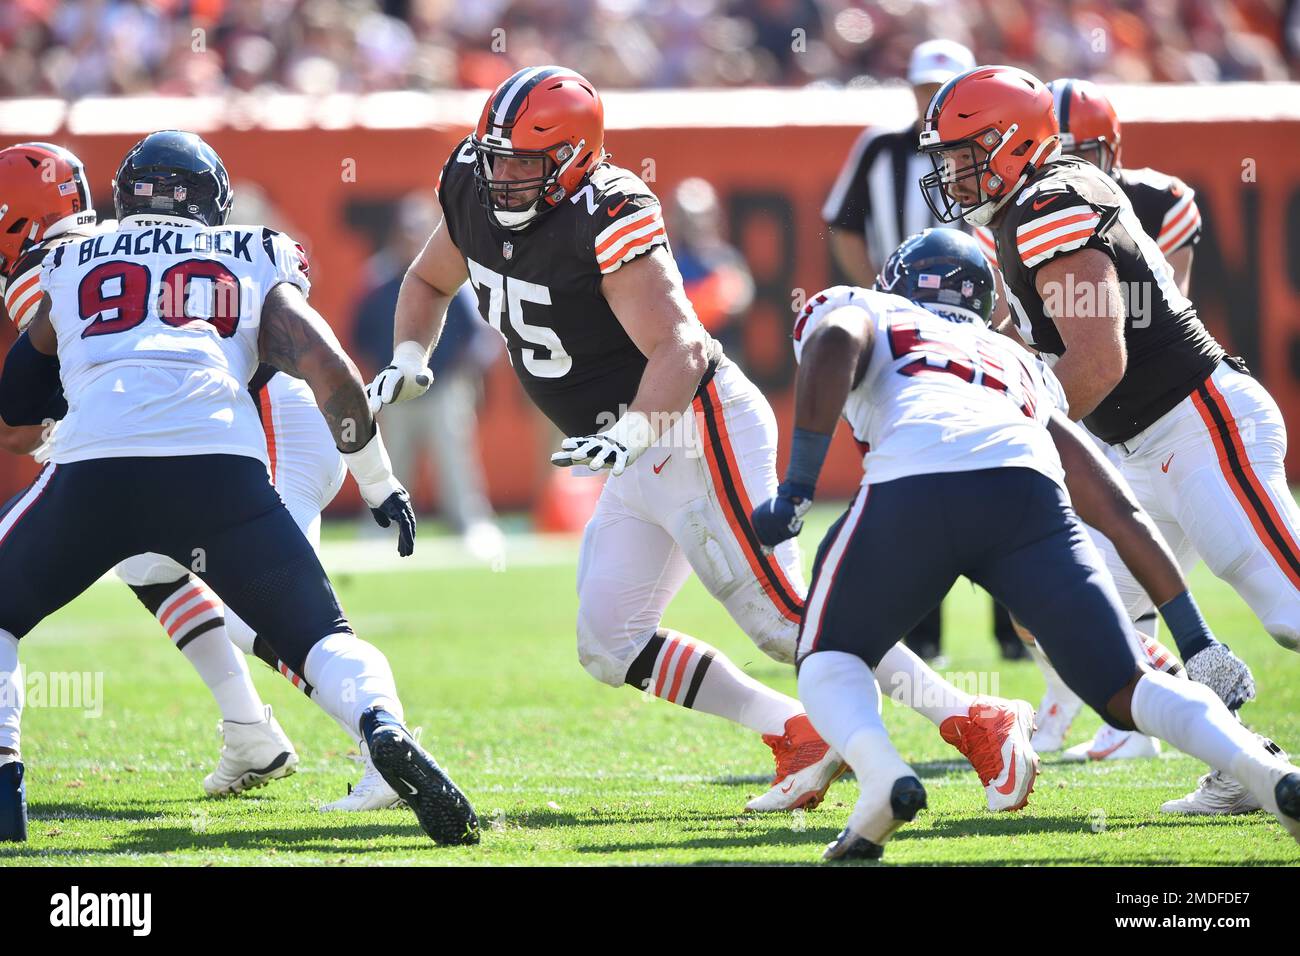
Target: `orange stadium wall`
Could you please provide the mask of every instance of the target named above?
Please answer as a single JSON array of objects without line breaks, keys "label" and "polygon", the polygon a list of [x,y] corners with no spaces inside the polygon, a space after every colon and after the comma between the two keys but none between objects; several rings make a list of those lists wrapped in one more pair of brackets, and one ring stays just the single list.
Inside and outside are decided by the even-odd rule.
[{"label": "orange stadium wall", "polygon": [[[1192,292],[1209,326],[1231,351],[1242,355],[1271,390],[1293,430],[1300,427],[1300,115],[1277,119],[1128,121],[1123,132],[1125,165],[1150,166],[1181,176],[1196,189],[1204,222],[1204,236],[1196,253]],[[734,356],[770,397],[784,430],[790,420],[793,364],[787,338],[794,300],[836,279],[819,210],[860,126],[831,122],[790,128],[760,122],[717,128],[696,122],[678,125],[666,121],[652,129],[612,128],[607,143],[617,163],[652,174],[655,191],[665,196],[686,176],[702,176],[716,185],[724,203],[732,238],[748,259],[757,284],[757,300],[744,332],[743,354]],[[468,125],[444,127],[237,129],[218,124],[202,133],[223,156],[237,183],[255,183],[267,193],[286,225],[311,251],[314,302],[347,341],[362,272],[396,199],[412,190],[432,189],[442,162]],[[488,376],[481,411],[481,441],[492,500],[501,509],[530,507],[545,470],[544,434],[503,358]],[[36,138],[60,141],[87,162],[101,215],[112,209],[106,183],[123,153],[139,136],[138,127],[109,132],[15,126],[11,121],[0,134],[0,145]],[[848,496],[862,477],[852,442],[840,435],[826,469],[824,494]],[[35,469],[27,458],[0,460],[0,501],[29,481]],[[333,507],[341,512],[357,507],[355,493],[349,486]],[[1287,464],[1293,478],[1300,469],[1300,456],[1293,446]],[[5,328],[0,346],[6,349],[13,333]]]}]

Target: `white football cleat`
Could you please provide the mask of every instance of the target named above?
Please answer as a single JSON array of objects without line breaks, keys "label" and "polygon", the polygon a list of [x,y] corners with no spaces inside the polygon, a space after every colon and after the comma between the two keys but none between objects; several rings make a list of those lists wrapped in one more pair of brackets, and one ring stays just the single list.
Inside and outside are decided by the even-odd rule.
[{"label": "white football cleat", "polygon": [[295,772],[299,759],[291,743],[272,714],[271,706],[266,705],[263,720],[252,723],[221,721],[217,728],[224,741],[219,762],[215,770],[204,778],[203,786],[209,796],[224,796],[263,786],[272,780],[289,776]]},{"label": "white football cleat", "polygon": [[910,767],[900,761],[891,772],[879,772],[874,768],[867,781],[860,783],[860,795],[845,827],[837,837],[823,852],[822,860],[880,859],[883,854],[884,845],[903,824],[912,821],[920,810],[927,806],[926,791]]},{"label": "white football cleat", "polygon": [[360,743],[364,772],[359,782],[354,786],[349,784],[347,796],[318,808],[323,812],[337,811],[356,812],[386,809],[405,806],[403,801],[379,773],[372,763],[364,739]]},{"label": "white football cleat", "polygon": [[787,720],[784,735],[763,735],[763,739],[773,751],[776,763],[776,775],[770,790],[748,802],[746,812],[771,812],[799,809],[812,809],[819,805],[833,781],[846,771],[847,765],[816,732],[805,713]]},{"label": "white football cleat", "polygon": [[[1259,800],[1239,781],[1225,773],[1216,770],[1199,777],[1197,789],[1181,798],[1165,802],[1160,808],[1162,812],[1185,815],[1237,815],[1253,813],[1264,808]],[[1267,737],[1257,734],[1257,739],[1266,752],[1285,761],[1289,759],[1287,753],[1278,745]]]},{"label": "white football cleat", "polygon": [[1070,762],[1082,762],[1127,759],[1145,759],[1158,757],[1161,751],[1161,745],[1158,739],[1144,735],[1136,731],[1122,731],[1103,723],[1092,740],[1065,750],[1062,755],[1063,759]]},{"label": "white football cleat", "polygon": [[1199,777],[1197,789],[1183,797],[1165,802],[1160,807],[1161,812],[1184,815],[1229,815],[1248,814],[1262,809],[1262,805],[1247,788],[1230,776],[1216,770]]},{"label": "white football cleat", "polygon": [[1064,695],[1056,691],[1049,683],[1039,706],[1036,717],[1037,728],[1030,740],[1034,749],[1039,754],[1056,752],[1062,749],[1072,723],[1083,707],[1083,700],[1067,688]]},{"label": "white football cleat", "polygon": [[980,697],[970,707],[967,715],[949,717],[940,724],[941,737],[967,757],[984,786],[989,810],[1012,812],[1022,809],[1027,803],[1039,770],[1039,759],[1030,739],[1035,711],[1027,701]]}]

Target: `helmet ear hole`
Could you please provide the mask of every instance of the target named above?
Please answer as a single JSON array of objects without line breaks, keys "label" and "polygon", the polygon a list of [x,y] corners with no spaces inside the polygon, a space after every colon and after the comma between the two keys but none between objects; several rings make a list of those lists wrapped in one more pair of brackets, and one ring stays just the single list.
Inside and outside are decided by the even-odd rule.
[{"label": "helmet ear hole", "polygon": [[1025,155],[1033,146],[1033,140],[1026,139],[1012,151],[1011,155],[1019,157]]}]

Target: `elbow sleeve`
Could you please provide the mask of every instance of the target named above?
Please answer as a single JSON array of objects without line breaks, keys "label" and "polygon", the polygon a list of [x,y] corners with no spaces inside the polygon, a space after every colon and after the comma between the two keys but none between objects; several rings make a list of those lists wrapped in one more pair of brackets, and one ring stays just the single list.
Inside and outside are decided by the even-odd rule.
[{"label": "elbow sleeve", "polygon": [[3,370],[0,374],[0,416],[9,426],[36,425],[50,419],[60,419],[67,413],[67,405],[62,392],[57,357],[44,355],[35,349],[25,332],[13,346],[5,360]]}]

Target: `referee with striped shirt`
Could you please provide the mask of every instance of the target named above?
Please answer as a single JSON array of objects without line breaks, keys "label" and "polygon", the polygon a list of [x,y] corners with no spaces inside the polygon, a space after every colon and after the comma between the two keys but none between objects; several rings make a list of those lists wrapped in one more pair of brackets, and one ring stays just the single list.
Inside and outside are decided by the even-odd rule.
[{"label": "referee with striped shirt", "polygon": [[[917,119],[902,129],[868,128],[856,141],[822,210],[829,228],[834,261],[852,284],[870,288],[883,264],[904,238],[927,228],[945,226],[933,217],[918,182],[933,169],[930,160],[918,152],[919,129],[928,103],[945,81],[976,66],[974,56],[968,48],[952,40],[934,39],[919,44],[910,55],[908,78],[916,98]],[[932,660],[940,655],[941,615],[938,606],[904,640],[921,657]],[[995,632],[1005,658],[1023,658],[1024,648],[1011,625],[1005,609],[995,606]]]}]

